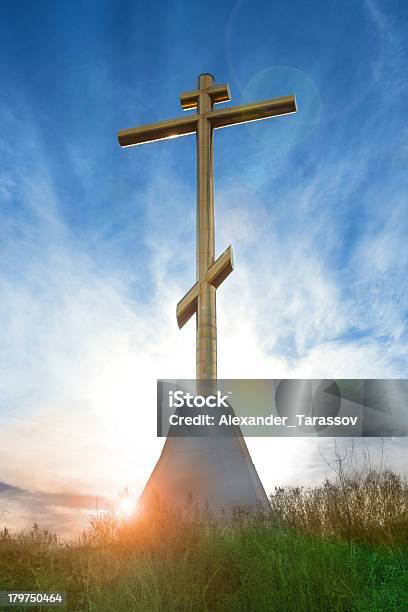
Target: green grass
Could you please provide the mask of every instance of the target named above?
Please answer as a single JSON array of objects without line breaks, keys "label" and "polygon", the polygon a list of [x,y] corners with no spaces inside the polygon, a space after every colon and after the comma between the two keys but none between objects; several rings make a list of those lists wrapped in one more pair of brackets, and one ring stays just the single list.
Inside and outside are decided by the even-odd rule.
[{"label": "green grass", "polygon": [[254,516],[238,512],[232,520],[222,522],[189,506],[183,510],[169,510],[158,502],[134,521],[122,521],[112,515],[94,517],[88,530],[77,542],[63,545],[49,533],[36,527],[29,532],[16,534],[0,531],[0,590],[63,590],[68,592],[68,610],[127,612],[134,610],[147,612],[218,611],[244,612],[261,611],[385,611],[408,611],[408,491],[406,483],[390,472],[380,474],[371,472],[363,478],[340,476],[336,482],[309,489],[277,489],[273,495],[270,515]]},{"label": "green grass", "polygon": [[408,576],[408,552],[406,548],[371,547],[321,536],[311,536],[275,527],[259,519],[238,525],[219,527],[194,525],[182,535],[172,531],[167,539],[153,543],[147,540],[135,547],[133,542],[87,543],[62,547],[41,539],[41,532],[27,534],[25,541],[2,543],[0,557],[0,590],[64,590],[68,592],[69,610],[89,610],[118,612],[134,610],[151,611],[237,611],[267,610],[288,611],[319,610],[400,611],[407,610]]}]

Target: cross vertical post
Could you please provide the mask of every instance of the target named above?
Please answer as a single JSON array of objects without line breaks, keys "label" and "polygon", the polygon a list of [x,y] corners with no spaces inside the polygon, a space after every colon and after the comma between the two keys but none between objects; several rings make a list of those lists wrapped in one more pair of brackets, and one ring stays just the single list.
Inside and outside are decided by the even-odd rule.
[{"label": "cross vertical post", "polygon": [[216,315],[216,288],[206,280],[207,272],[214,261],[215,253],[213,156],[213,129],[205,114],[213,110],[213,105],[210,95],[205,90],[213,86],[214,78],[209,74],[203,74],[199,76],[198,85],[200,92],[198,99],[198,112],[200,116],[196,132],[197,150],[197,252],[197,281],[199,285],[196,324],[196,379],[201,380],[217,380],[217,338]]}]

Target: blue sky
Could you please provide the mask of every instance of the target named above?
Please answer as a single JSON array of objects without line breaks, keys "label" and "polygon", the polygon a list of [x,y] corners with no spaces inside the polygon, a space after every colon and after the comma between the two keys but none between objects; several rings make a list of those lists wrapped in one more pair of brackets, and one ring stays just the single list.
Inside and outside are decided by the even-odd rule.
[{"label": "blue sky", "polygon": [[[59,527],[76,523],[69,504],[83,495],[85,517],[91,496],[112,497],[124,484],[139,492],[161,448],[155,437],[155,380],[159,377],[187,378],[194,375],[194,324],[178,332],[174,306],[195,279],[195,145],[193,136],[121,151],[116,139],[117,130],[182,114],[178,95],[195,87],[199,72],[211,71],[218,83],[230,83],[233,103],[295,93],[298,100],[299,114],[215,132],[217,253],[233,243],[237,269],[219,290],[219,374],[224,377],[405,377],[407,361],[407,244],[408,130],[406,125],[408,5],[394,0],[369,0],[310,2],[199,2],[3,1],[0,10],[0,155],[1,287],[0,472],[8,520],[22,527],[42,511],[49,524]],[[251,440],[250,448],[267,490],[277,482],[313,481],[325,474],[316,448],[302,443]],[[285,469],[271,467],[276,452],[286,452]],[[389,448],[390,460],[401,464],[401,446]],[[310,464],[298,465],[307,450]],[[244,341],[245,355],[237,349]]]}]

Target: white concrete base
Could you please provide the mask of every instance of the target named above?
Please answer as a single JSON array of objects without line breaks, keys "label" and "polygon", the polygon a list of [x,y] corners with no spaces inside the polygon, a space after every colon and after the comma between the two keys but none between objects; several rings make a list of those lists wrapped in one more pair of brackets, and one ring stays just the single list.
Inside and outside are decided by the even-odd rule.
[{"label": "white concrete base", "polygon": [[170,505],[182,506],[189,500],[199,507],[208,507],[211,512],[218,514],[223,511],[228,513],[235,507],[254,508],[259,507],[269,509],[268,499],[243,438],[238,436],[232,437],[167,437],[160,457],[141,496],[141,502],[148,501],[151,495],[157,494],[161,500]]}]

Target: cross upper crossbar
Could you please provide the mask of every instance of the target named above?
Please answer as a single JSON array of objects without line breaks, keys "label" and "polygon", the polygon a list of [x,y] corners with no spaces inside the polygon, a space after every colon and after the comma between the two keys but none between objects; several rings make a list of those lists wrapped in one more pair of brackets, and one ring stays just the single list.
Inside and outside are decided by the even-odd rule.
[{"label": "cross upper crossbar", "polygon": [[180,94],[180,100],[183,110],[197,110],[196,114],[123,130],[118,133],[119,145],[126,147],[196,133],[197,149],[197,281],[177,305],[176,314],[178,324],[180,328],[196,313],[196,362],[197,380],[214,381],[217,375],[216,289],[233,270],[233,254],[231,245],[215,260],[214,224],[213,130],[220,128],[296,112],[295,96],[287,96],[244,105],[213,110],[213,105],[231,100],[229,85],[214,85],[214,78],[210,73],[200,74],[198,81],[198,89]]},{"label": "cross upper crossbar", "polygon": [[[218,128],[265,119],[284,114],[296,113],[296,102],[294,96],[287,96],[251,104],[229,107],[206,113],[206,118],[211,124],[213,128]],[[126,147],[191,134],[196,132],[199,115],[190,115],[185,117],[157,122],[143,126],[123,130],[118,133],[118,140],[121,147]],[[186,111],[197,107],[195,102],[189,106],[183,107]],[[190,92],[181,96],[195,96],[198,92]],[[226,100],[216,100],[217,103]]]}]

